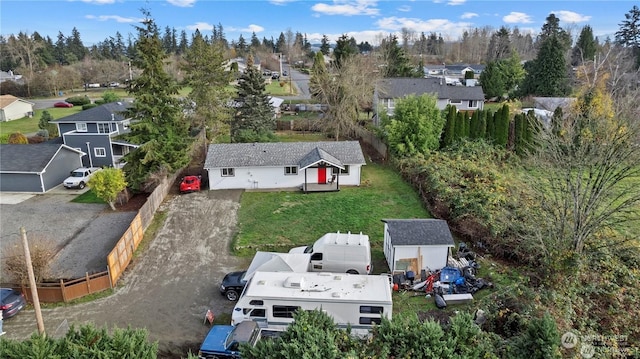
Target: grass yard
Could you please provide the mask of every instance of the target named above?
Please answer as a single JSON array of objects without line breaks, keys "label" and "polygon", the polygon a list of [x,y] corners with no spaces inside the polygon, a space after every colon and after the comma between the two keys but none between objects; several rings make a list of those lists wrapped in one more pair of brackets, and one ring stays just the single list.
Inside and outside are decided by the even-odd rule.
[{"label": "grass yard", "polygon": [[238,215],[238,232],[231,249],[238,256],[251,256],[257,251],[288,251],[291,247],[309,244],[329,232],[361,232],[370,236],[375,267],[382,269],[377,262],[384,261],[382,252],[383,234],[383,224],[381,220],[385,218],[431,218],[430,214],[423,206],[416,192],[390,167],[374,164],[367,164],[362,171],[362,185],[358,187],[343,187],[339,192],[302,194],[302,192],[245,192],[242,196],[240,209]]},{"label": "grass yard", "polygon": [[74,198],[71,202],[78,203],[89,203],[106,204],[106,202],[96,196],[94,192],[91,189]]},{"label": "grass yard", "polygon": [[[44,110],[34,110],[34,115],[32,118],[24,117],[24,118],[7,122],[0,122],[0,137],[4,140],[0,143],[6,143],[7,136],[16,132],[20,132],[24,134],[34,133],[39,131],[38,124]],[[71,108],[51,108],[47,109],[54,119],[59,119],[81,111],[83,107],[79,106],[75,106]]]},{"label": "grass yard", "polygon": [[302,142],[323,141],[327,141],[329,140],[324,133],[310,132],[288,131],[282,131],[275,133],[278,137],[279,142]]},{"label": "grass yard", "polygon": [[[296,95],[295,87],[292,87],[289,81],[283,80],[280,81],[276,80],[272,80],[271,83],[267,83],[265,89],[268,94],[274,96],[279,96]],[[285,86],[279,86],[281,81]]]}]

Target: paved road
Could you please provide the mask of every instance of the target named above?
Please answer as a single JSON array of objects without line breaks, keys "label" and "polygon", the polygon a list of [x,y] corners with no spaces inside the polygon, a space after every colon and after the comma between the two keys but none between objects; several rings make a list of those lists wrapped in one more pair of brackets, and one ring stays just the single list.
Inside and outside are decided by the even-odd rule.
[{"label": "paved road", "polygon": [[293,84],[297,90],[297,95],[293,96],[278,96],[288,100],[302,100],[311,98],[309,90],[309,75],[300,72],[292,68],[287,71],[289,71],[289,75]]}]

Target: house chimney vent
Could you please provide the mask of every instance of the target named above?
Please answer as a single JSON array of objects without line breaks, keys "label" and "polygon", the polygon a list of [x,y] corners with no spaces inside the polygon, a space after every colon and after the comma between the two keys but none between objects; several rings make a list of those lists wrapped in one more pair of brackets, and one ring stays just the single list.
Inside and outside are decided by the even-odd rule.
[{"label": "house chimney vent", "polygon": [[111,117],[112,121],[115,121],[115,116],[112,112]]}]

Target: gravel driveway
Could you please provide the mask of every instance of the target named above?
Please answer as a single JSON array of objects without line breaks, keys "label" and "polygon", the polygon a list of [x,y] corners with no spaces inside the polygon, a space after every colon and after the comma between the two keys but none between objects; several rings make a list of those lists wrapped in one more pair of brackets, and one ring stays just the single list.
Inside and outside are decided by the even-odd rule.
[{"label": "gravel driveway", "polygon": [[[188,349],[197,350],[209,327],[202,322],[207,309],[211,309],[216,315],[232,313],[233,303],[226,300],[218,293],[218,284],[226,272],[248,267],[249,259],[237,259],[229,254],[230,242],[236,230],[237,212],[242,191],[238,190],[206,191],[178,196],[170,196],[159,209],[168,213],[166,221],[143,255],[133,261],[113,295],[88,303],[42,310],[47,334],[57,337],[63,335],[68,325],[91,322],[100,327],[120,327],[147,328],[151,340],[158,340],[163,357],[185,356]],[[5,321],[4,326],[8,339],[27,339],[36,328],[34,311],[25,311],[12,319]]]}]

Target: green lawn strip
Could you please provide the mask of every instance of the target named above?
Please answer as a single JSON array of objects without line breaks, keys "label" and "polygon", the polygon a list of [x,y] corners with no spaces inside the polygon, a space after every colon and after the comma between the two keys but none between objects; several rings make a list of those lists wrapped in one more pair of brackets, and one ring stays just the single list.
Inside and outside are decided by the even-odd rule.
[{"label": "green lawn strip", "polygon": [[91,203],[106,204],[106,202],[96,196],[94,192],[91,190],[89,190],[84,193],[74,198],[71,202],[78,203]]},{"label": "green lawn strip", "polygon": [[302,192],[245,192],[242,197],[239,215],[239,230],[231,249],[239,256],[251,256],[257,251],[288,251],[291,247],[309,244],[329,232],[360,232],[369,235],[372,245],[373,257],[381,258],[383,237],[383,224],[381,220],[385,218],[430,218],[429,213],[423,206],[414,190],[396,173],[389,167],[372,164],[363,167],[362,187],[342,187],[340,192],[303,194]]},{"label": "green lawn strip", "polygon": [[[33,118],[25,117],[24,118],[6,122],[0,122],[0,135],[4,136],[12,133],[19,132],[25,134],[34,133],[39,130],[38,125],[44,109],[36,110],[35,109]],[[75,106],[71,108],[51,108],[47,109],[54,119],[59,119],[81,111],[82,110],[81,106]]]},{"label": "green lawn strip", "polygon": [[[279,96],[296,95],[297,93],[294,88],[292,88],[289,81],[282,80],[278,81],[279,80],[274,80],[270,83],[266,85],[265,89],[267,93],[273,96]],[[283,86],[280,86],[281,81],[283,84]]]}]

